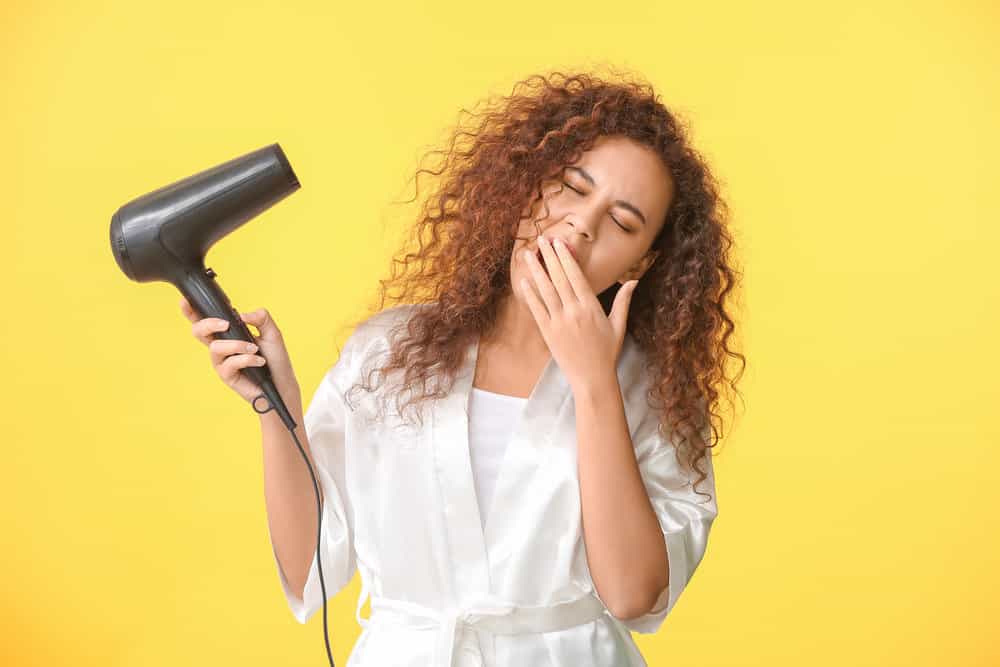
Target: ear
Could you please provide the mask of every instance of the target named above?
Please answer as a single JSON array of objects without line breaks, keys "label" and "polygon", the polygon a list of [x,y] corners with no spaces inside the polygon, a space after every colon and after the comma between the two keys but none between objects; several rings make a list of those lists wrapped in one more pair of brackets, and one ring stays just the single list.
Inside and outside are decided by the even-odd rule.
[{"label": "ear", "polygon": [[642,257],[636,264],[619,277],[618,282],[623,285],[627,282],[634,279],[639,279],[649,268],[658,256],[660,252],[659,250],[650,250],[647,254]]}]

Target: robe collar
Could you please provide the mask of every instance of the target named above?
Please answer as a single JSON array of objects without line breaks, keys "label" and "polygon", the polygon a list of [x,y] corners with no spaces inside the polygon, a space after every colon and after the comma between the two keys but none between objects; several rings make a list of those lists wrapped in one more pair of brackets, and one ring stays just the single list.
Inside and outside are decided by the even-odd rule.
[{"label": "robe collar", "polygon": [[[456,584],[463,597],[488,595],[491,589],[489,559],[505,559],[516,546],[516,536],[520,535],[517,512],[509,510],[523,502],[523,495],[532,493],[531,483],[546,483],[545,474],[532,474],[542,470],[555,449],[572,447],[574,459],[576,443],[555,436],[575,431],[575,415],[572,388],[554,357],[550,356],[540,376],[525,402],[520,416],[512,429],[488,507],[486,525],[481,522],[471,463],[468,410],[480,345],[478,334],[467,347],[463,362],[456,374],[451,391],[437,403],[431,413],[431,444]],[[638,345],[627,333],[615,368],[620,387],[626,388],[626,378],[640,363]]]},{"label": "robe collar", "polygon": [[554,358],[550,357],[524,405],[521,415],[512,429],[491,498],[485,526],[481,522],[471,465],[468,408],[479,352],[479,339],[477,335],[467,348],[464,360],[455,377],[451,391],[436,404],[431,414],[431,438],[452,559],[458,590],[474,595],[488,594],[490,589],[488,552],[495,557],[504,536],[515,528],[505,523],[517,519],[503,508],[529,489],[523,488],[525,480],[520,478],[524,471],[544,461],[544,449],[550,446],[553,432],[571,404],[572,392],[569,384]]}]

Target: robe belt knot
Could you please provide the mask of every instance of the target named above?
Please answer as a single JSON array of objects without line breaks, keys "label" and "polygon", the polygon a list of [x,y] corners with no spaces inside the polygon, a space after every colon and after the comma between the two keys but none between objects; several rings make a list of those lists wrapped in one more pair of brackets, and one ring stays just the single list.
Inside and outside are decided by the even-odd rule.
[{"label": "robe belt knot", "polygon": [[[602,602],[594,594],[587,594],[576,599],[561,603],[539,606],[519,606],[490,597],[472,599],[467,605],[436,610],[412,602],[376,596],[371,596],[371,616],[367,621],[400,625],[413,629],[437,629],[434,667],[453,667],[454,651],[461,629],[476,628],[503,635],[550,632],[567,629],[599,618],[606,610]],[[495,662],[491,654],[486,664],[491,665]]]}]

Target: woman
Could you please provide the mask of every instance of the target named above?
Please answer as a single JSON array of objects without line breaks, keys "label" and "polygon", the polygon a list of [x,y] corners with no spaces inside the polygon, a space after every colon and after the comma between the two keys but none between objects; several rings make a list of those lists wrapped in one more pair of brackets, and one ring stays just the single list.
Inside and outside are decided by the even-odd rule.
[{"label": "woman", "polygon": [[[710,528],[717,514],[709,442],[726,354],[733,324],[722,303],[734,284],[721,202],[707,168],[688,143],[678,122],[644,84],[580,74],[531,77],[493,108],[483,111],[476,129],[458,129],[441,169],[420,171],[442,176],[414,230],[420,248],[398,263],[418,270],[383,282],[378,313],[357,323],[339,358],[321,381],[303,418],[309,454],[322,490],[321,564],[328,597],[342,589],[360,568],[363,587],[356,614],[364,629],[347,662],[351,665],[570,665],[581,667],[646,664],[628,631],[651,633],[659,628],[705,553]],[[311,479],[287,431],[273,411],[261,415],[265,454],[265,494],[278,574],[294,616],[303,624],[324,604],[316,558],[316,505]],[[209,346],[217,373],[248,402],[260,393],[237,369],[267,362],[290,409],[301,415],[301,396],[280,332],[264,308],[243,317],[260,330],[260,355],[244,353],[237,341],[211,340],[214,319],[197,320],[183,302],[197,337]],[[383,310],[386,292],[400,284],[399,304]],[[360,610],[370,592],[372,612],[366,620]]]}]

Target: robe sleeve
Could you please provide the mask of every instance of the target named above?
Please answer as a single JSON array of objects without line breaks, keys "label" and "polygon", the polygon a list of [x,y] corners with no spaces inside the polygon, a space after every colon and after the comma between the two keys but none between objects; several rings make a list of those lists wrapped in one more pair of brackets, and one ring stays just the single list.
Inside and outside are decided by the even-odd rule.
[{"label": "robe sleeve", "polygon": [[[324,585],[328,601],[349,583],[357,569],[353,538],[354,532],[354,515],[347,489],[345,458],[346,438],[345,426],[348,409],[343,394],[353,381],[351,369],[353,365],[354,349],[358,344],[358,336],[356,332],[346,342],[335,365],[326,372],[314,394],[303,416],[303,420],[316,479],[323,492],[323,505],[320,537],[319,541]],[[321,587],[315,551],[301,600],[291,589],[271,544],[280,581],[290,609],[299,623],[305,624],[323,604],[323,592]],[[315,492],[309,477],[310,496],[315,502]],[[296,458],[305,466],[304,461],[296,449]]]},{"label": "robe sleeve", "polygon": [[[639,617],[621,621],[630,630],[644,634],[656,633],[676,603],[705,553],[711,526],[717,514],[713,465],[710,456],[701,464],[707,471],[708,476],[696,485],[701,494],[695,493],[691,486],[698,475],[680,468],[675,455],[676,447],[657,432],[659,413],[647,408],[632,437],[641,476],[664,536],[668,559],[668,586],[662,590],[651,611]],[[708,436],[708,426],[702,435]],[[713,494],[710,499],[705,493]]]}]

